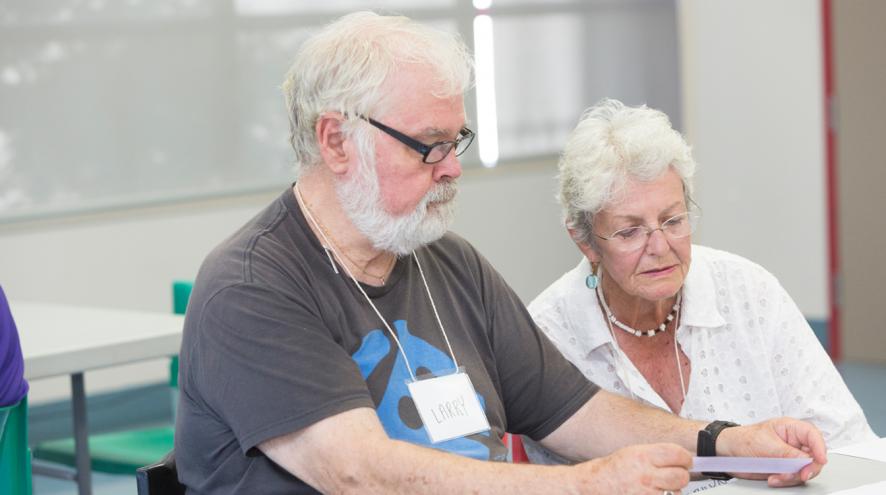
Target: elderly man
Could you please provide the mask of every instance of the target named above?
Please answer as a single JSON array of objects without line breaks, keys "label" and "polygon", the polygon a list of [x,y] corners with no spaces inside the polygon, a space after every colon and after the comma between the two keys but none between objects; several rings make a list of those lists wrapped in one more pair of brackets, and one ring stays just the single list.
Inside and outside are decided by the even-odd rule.
[{"label": "elderly man", "polygon": [[[744,427],[688,421],[597,390],[538,331],[519,300],[489,264],[465,240],[447,231],[461,169],[458,157],[472,142],[473,134],[465,125],[463,95],[470,81],[470,64],[464,45],[454,37],[402,18],[360,13],[338,19],[304,44],[285,84],[299,171],[297,183],[209,255],[198,275],[187,316],[181,354],[181,393],[176,444],[179,478],[193,494],[355,492],[367,493],[561,491],[597,493],[666,493],[684,487],[698,438],[703,449],[722,455],[811,456],[815,461],[796,475],[771,475],[770,485],[798,483],[817,473],[826,459],[820,434],[811,425],[786,418]],[[595,459],[572,466],[536,466],[501,463],[507,455],[501,438],[505,431],[526,434],[564,456],[578,460]]]}]

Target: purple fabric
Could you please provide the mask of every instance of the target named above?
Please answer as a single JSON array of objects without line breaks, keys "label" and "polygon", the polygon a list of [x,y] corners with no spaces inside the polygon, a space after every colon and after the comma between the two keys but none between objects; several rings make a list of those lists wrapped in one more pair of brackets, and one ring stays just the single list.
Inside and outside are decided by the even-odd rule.
[{"label": "purple fabric", "polygon": [[23,358],[16,326],[11,313],[7,299],[0,286],[0,407],[13,405],[20,401],[27,393],[29,388],[27,381],[23,378],[24,368]]}]

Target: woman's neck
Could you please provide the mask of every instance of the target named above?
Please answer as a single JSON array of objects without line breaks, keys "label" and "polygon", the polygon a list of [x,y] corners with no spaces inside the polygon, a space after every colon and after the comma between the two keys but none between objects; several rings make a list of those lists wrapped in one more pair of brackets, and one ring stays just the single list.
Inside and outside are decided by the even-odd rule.
[{"label": "woman's neck", "polygon": [[602,269],[601,287],[609,307],[614,316],[623,323],[633,328],[645,330],[649,328],[654,328],[661,324],[671,312],[676,300],[676,294],[661,300],[653,301],[627,293]]}]

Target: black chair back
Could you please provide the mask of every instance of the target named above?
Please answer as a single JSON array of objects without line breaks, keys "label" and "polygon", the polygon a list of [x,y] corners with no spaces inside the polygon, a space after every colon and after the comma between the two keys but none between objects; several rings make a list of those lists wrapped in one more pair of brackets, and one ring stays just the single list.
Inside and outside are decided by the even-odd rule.
[{"label": "black chair back", "polygon": [[142,467],[136,470],[137,491],[138,495],[185,495],[186,491],[184,486],[180,484],[177,477],[177,473],[174,456],[174,452],[170,451],[162,460],[154,464]]}]

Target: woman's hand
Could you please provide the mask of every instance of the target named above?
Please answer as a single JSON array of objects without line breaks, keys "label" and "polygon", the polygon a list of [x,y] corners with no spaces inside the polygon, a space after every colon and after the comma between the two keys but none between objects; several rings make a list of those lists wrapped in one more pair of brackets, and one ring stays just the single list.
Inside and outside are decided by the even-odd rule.
[{"label": "woman's hand", "polygon": [[810,423],[786,417],[781,417],[750,425],[724,429],[717,438],[717,454],[728,456],[767,457],[811,457],[813,461],[796,473],[771,475],[731,473],[737,477],[749,479],[768,479],[769,486],[776,487],[790,486],[801,484],[818,475],[827,460],[825,442],[819,430]]}]

